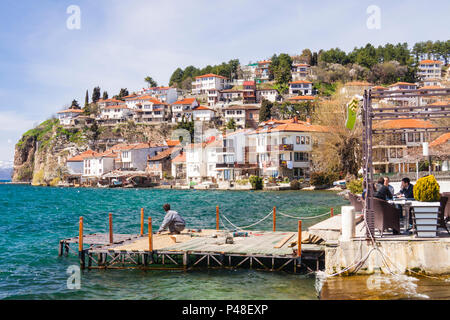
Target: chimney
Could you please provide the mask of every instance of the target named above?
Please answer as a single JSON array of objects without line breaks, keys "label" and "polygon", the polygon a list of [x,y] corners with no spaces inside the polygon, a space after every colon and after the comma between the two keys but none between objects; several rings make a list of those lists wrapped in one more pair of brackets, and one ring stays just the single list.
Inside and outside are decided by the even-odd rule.
[{"label": "chimney", "polygon": [[311,124],[311,120],[310,116],[307,116],[306,119],[307,124]]}]

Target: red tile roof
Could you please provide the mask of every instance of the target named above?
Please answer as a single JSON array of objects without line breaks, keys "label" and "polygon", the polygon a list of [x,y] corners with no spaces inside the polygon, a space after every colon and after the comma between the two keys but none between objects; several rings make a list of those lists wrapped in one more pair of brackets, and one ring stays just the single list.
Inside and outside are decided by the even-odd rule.
[{"label": "red tile roof", "polygon": [[82,162],[85,158],[94,156],[100,154],[92,150],[87,150],[67,160],[67,162]]},{"label": "red tile roof", "polygon": [[303,83],[308,84],[312,84],[312,82],[304,80],[299,80],[297,81],[293,81],[288,83],[291,84],[298,84]]},{"label": "red tile roof", "polygon": [[448,133],[443,134],[429,144],[430,147],[434,147],[445,143],[450,140],[450,132]]},{"label": "red tile roof", "polygon": [[245,86],[254,86],[255,85],[255,81],[244,81],[243,84]]},{"label": "red tile roof", "polygon": [[178,155],[173,159],[172,158],[172,162],[177,163],[181,163],[186,162],[186,153],[184,152],[182,152]]},{"label": "red tile roof", "polygon": [[299,101],[304,100],[313,100],[316,98],[313,96],[308,96],[304,95],[306,96],[296,96],[288,98],[287,100]]},{"label": "red tile roof", "polygon": [[65,110],[64,110],[57,112],[58,114],[63,113],[68,113],[72,112],[73,113],[81,113],[84,111],[80,109],[67,109]]},{"label": "red tile roof", "polygon": [[178,140],[166,140],[166,142],[167,146],[172,147],[176,146],[180,144],[180,141]]},{"label": "red tile roof", "polygon": [[419,62],[421,63],[419,64],[442,64],[444,63],[438,60],[423,60]]},{"label": "red tile roof", "polygon": [[142,100],[149,101],[155,104],[164,104],[164,103],[160,101],[149,95],[145,95],[143,96],[139,96],[134,98],[128,99],[131,100]]},{"label": "red tile roof", "polygon": [[393,87],[401,85],[418,86],[414,83],[402,82],[399,82],[389,85],[389,87]]},{"label": "red tile roof", "polygon": [[162,160],[171,156],[173,154],[171,153],[177,152],[180,148],[175,147],[171,147],[171,148],[166,149],[158,153],[153,157],[148,160],[151,161],[157,161]]},{"label": "red tile roof", "polygon": [[224,79],[228,79],[227,78],[222,76],[210,73],[209,74],[205,74],[200,76],[196,76],[195,78],[200,78],[215,77]]},{"label": "red tile roof", "polygon": [[193,110],[193,111],[202,110],[209,110],[214,112],[214,110],[204,106],[197,106],[199,107],[195,107]]},{"label": "red tile roof", "polygon": [[191,105],[192,103],[196,101],[196,98],[184,98],[186,99],[179,100],[171,104],[174,105],[187,104]]},{"label": "red tile roof", "polygon": [[432,128],[435,126],[429,121],[417,119],[397,119],[395,120],[386,120],[375,123],[373,126],[374,129],[404,129],[425,128]]}]

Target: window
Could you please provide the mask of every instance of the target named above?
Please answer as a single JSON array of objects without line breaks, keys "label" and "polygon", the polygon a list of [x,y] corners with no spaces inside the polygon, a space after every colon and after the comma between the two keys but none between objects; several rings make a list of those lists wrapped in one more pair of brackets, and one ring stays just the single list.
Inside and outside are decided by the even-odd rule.
[{"label": "window", "polygon": [[283,137],[282,140],[282,144],[287,144],[287,137]]},{"label": "window", "polygon": [[308,136],[306,136],[306,144],[309,145],[310,145],[310,137]]},{"label": "window", "polygon": [[416,133],[414,133],[414,138],[415,142],[420,142],[421,141],[420,137],[420,133],[418,132]]},{"label": "window", "polygon": [[390,151],[390,158],[396,158],[396,149],[395,148],[391,148]]},{"label": "window", "polygon": [[297,162],[304,162],[309,160],[309,155],[308,153],[300,152],[295,152],[294,155],[294,160]]},{"label": "window", "polygon": [[408,142],[413,142],[414,140],[414,138],[413,133],[408,133]]},{"label": "window", "polygon": [[302,145],[305,144],[305,136],[301,136],[301,143]]},{"label": "window", "polygon": [[300,144],[300,136],[296,136],[296,144]]}]

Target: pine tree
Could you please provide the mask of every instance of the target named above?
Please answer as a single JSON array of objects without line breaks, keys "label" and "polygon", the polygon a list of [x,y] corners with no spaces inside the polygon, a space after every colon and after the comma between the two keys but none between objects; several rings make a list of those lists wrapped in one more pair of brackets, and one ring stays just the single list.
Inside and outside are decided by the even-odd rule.
[{"label": "pine tree", "polygon": [[149,87],[157,87],[157,82],[153,80],[150,76],[148,76],[143,80],[148,83]]},{"label": "pine tree", "polygon": [[81,109],[81,108],[78,103],[77,100],[74,99],[71,104],[71,109]]},{"label": "pine tree", "polygon": [[95,103],[100,99],[100,86],[99,88],[98,86],[93,89],[92,98],[92,102]]},{"label": "pine tree", "polygon": [[103,100],[107,100],[108,99],[108,95],[107,91],[104,91],[103,94],[102,98]]},{"label": "pine tree", "polygon": [[86,108],[88,106],[89,102],[89,97],[88,90],[86,90],[85,102],[84,107]]},{"label": "pine tree", "polygon": [[259,122],[265,121],[269,119],[270,119],[271,113],[271,109],[273,105],[271,102],[265,99],[261,102],[261,107],[259,113]]}]

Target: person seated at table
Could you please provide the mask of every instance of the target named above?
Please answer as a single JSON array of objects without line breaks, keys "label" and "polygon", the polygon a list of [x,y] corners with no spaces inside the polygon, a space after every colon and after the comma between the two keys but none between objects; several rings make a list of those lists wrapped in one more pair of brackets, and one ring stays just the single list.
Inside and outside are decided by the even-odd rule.
[{"label": "person seated at table", "polygon": [[389,177],[385,176],[384,179],[384,185],[387,186],[392,195],[394,195],[394,190],[393,186],[389,184],[390,180]]},{"label": "person seated at table", "polygon": [[389,189],[385,184],[385,179],[382,177],[380,177],[374,187],[375,187],[375,190],[374,197],[381,199],[386,201],[393,198],[393,196]]},{"label": "person seated at table", "polygon": [[401,184],[401,188],[400,192],[397,193],[396,196],[403,197],[407,199],[414,199],[413,188],[413,184],[410,183],[410,179],[406,177],[402,179]]}]

